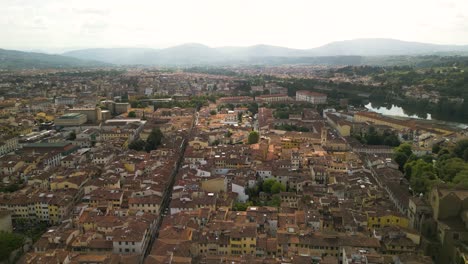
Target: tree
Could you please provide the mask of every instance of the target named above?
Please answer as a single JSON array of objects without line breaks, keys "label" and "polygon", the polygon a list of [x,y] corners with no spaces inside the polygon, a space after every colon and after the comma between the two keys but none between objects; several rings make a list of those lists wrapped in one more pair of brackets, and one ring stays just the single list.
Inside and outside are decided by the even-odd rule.
[{"label": "tree", "polygon": [[418,193],[425,193],[430,190],[431,186],[438,181],[433,164],[432,163],[428,163],[421,159],[419,159],[407,163],[405,166],[405,171],[409,177],[410,185],[413,190]]},{"label": "tree", "polygon": [[146,144],[146,142],[144,140],[140,139],[136,140],[135,140],[131,142],[128,146],[128,148],[133,150],[140,151],[144,149]]},{"label": "tree", "polygon": [[271,188],[271,192],[274,194],[281,193],[279,192],[284,192],[286,189],[286,187],[282,184],[279,182],[275,182]]},{"label": "tree", "polygon": [[408,155],[407,157],[406,154],[401,152],[395,152],[393,156],[394,160],[399,166],[400,171],[403,171],[404,166],[406,163],[408,159]]},{"label": "tree", "polygon": [[253,205],[253,203],[249,201],[249,202],[244,203],[240,202],[235,202],[233,206],[233,210],[236,211],[246,211],[248,207]]},{"label": "tree", "polygon": [[131,118],[136,118],[136,113],[134,111],[130,111],[128,114],[128,117]]},{"label": "tree", "polygon": [[395,148],[395,152],[399,152],[403,153],[408,157],[410,157],[413,152],[412,151],[412,146],[408,143],[404,143],[399,146]]},{"label": "tree", "polygon": [[258,104],[256,103],[250,103],[248,107],[248,111],[252,113],[254,115],[258,113]]},{"label": "tree", "polygon": [[163,135],[160,129],[158,128],[154,128],[156,129],[153,129],[148,137],[145,148],[146,151],[149,152],[152,150],[155,150],[161,143],[163,136]]},{"label": "tree", "polygon": [[457,173],[456,175],[453,179],[453,183],[458,184],[456,185],[460,185],[467,186],[468,188],[468,169],[464,170],[463,170]]},{"label": "tree", "polygon": [[11,253],[12,252],[22,246],[24,241],[24,237],[20,235],[17,234],[0,231],[0,262],[7,261]]},{"label": "tree", "polygon": [[465,149],[463,154],[463,158],[465,162],[468,162],[468,148],[466,149]]},{"label": "tree", "polygon": [[67,140],[75,140],[76,139],[76,135],[75,131],[71,131],[73,132],[70,132],[67,138]]},{"label": "tree", "polygon": [[433,145],[432,149],[432,153],[434,154],[438,154],[441,149],[440,144],[437,144]]},{"label": "tree", "polygon": [[274,195],[271,200],[268,201],[267,204],[269,206],[279,207],[281,203],[281,199],[280,199],[279,195]]},{"label": "tree", "polygon": [[241,123],[242,123],[242,112],[239,112],[238,115],[238,122]]},{"label": "tree", "polygon": [[250,132],[250,133],[248,137],[248,144],[254,144],[258,143],[259,139],[259,133],[255,131],[254,131]]},{"label": "tree", "polygon": [[215,110],[211,110],[210,113],[210,115],[216,115],[217,113],[217,111]]},{"label": "tree", "polygon": [[464,153],[467,148],[468,150],[468,139],[466,139],[458,141],[453,151],[455,155],[456,155],[461,158],[465,157],[464,156]]},{"label": "tree", "polygon": [[437,167],[439,178],[443,179],[444,181],[451,182],[457,174],[459,172],[463,170],[468,170],[468,164],[464,162],[465,161],[459,158],[449,158],[451,159],[447,159],[440,161],[437,162]]},{"label": "tree", "polygon": [[277,183],[277,181],[273,179],[268,179],[264,181],[262,185],[262,191],[267,193],[271,194],[273,185],[276,183]]}]

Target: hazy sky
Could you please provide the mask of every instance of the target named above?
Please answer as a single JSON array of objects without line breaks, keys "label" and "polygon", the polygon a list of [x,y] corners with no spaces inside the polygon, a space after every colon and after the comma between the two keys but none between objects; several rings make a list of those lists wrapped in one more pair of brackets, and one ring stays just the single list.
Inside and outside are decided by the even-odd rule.
[{"label": "hazy sky", "polygon": [[468,0],[281,0],[169,0],[165,1],[149,0],[0,0],[0,48],[29,50],[36,49],[51,51],[89,47],[164,47],[185,43],[201,43],[210,46],[245,46],[259,44],[267,44],[297,48],[313,48],[333,41],[360,38],[392,38],[405,40],[445,44],[468,44]]}]

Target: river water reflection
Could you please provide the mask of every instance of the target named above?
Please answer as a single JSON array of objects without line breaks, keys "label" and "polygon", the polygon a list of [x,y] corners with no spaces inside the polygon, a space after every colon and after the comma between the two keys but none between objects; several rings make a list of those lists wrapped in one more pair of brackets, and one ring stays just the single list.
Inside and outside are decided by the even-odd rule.
[{"label": "river water reflection", "polygon": [[405,117],[421,119],[432,120],[431,114],[427,113],[427,117],[426,118],[422,118],[416,115],[410,115],[406,114],[402,107],[397,106],[392,104],[390,108],[384,107],[385,106],[379,107],[373,107],[371,103],[369,103],[364,107],[371,111],[379,113],[385,115],[394,116]]}]

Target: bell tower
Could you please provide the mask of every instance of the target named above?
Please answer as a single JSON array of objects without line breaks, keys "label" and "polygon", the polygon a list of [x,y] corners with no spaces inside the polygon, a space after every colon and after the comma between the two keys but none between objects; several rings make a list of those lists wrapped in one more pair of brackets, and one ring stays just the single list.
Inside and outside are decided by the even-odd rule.
[{"label": "bell tower", "polygon": [[325,146],[327,142],[328,130],[327,128],[323,127],[321,131],[321,145],[324,146]]}]

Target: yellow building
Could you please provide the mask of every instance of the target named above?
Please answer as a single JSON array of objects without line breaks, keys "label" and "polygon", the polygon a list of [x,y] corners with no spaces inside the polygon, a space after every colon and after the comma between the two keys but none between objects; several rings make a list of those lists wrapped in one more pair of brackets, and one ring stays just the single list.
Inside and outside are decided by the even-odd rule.
[{"label": "yellow building", "polygon": [[284,149],[299,148],[300,144],[300,141],[298,140],[287,138],[282,138],[281,141],[281,147]]},{"label": "yellow building", "polygon": [[409,226],[409,219],[395,212],[389,211],[369,211],[365,213],[367,214],[367,220],[368,228],[378,228],[388,226],[398,226],[406,228]]},{"label": "yellow building", "polygon": [[237,227],[231,230],[231,235],[229,241],[229,249],[230,255],[255,255],[256,251],[257,234],[255,225],[244,225],[246,226]]},{"label": "yellow building", "polygon": [[382,116],[382,115],[376,113],[370,112],[359,112],[361,113],[356,113],[354,116],[354,121],[362,123],[363,122],[371,122],[378,125],[383,125],[391,127],[398,130],[404,130],[414,125],[413,124],[412,122],[402,121]]},{"label": "yellow building", "polygon": [[82,187],[87,181],[87,176],[83,175],[82,175],[80,176],[79,176],[64,178],[55,179],[50,182],[50,188],[52,191],[59,190],[64,190],[71,189],[80,190]]}]

